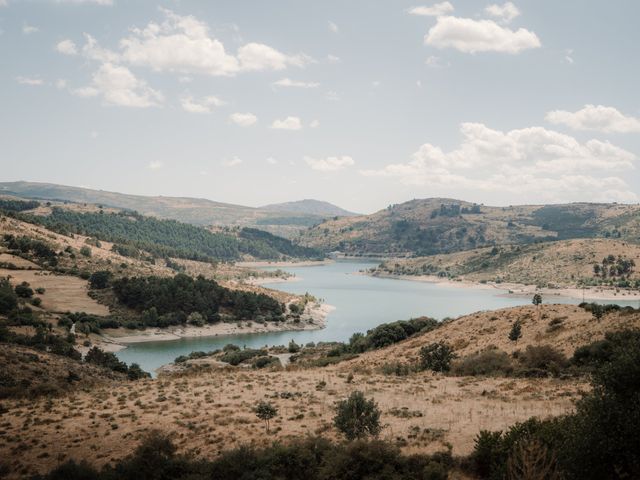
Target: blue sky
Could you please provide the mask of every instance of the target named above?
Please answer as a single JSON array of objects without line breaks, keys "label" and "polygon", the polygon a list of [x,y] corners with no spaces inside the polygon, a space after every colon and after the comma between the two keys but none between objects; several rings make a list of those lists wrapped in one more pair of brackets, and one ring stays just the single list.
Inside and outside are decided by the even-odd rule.
[{"label": "blue sky", "polygon": [[639,202],[640,106],[637,83],[640,73],[639,1],[566,0],[413,2],[397,1],[248,1],[0,0],[0,164],[2,180],[43,181],[132,193],[202,197],[253,206],[305,198],[328,200],[354,211],[368,213],[413,198],[444,196],[497,205],[575,201]]}]

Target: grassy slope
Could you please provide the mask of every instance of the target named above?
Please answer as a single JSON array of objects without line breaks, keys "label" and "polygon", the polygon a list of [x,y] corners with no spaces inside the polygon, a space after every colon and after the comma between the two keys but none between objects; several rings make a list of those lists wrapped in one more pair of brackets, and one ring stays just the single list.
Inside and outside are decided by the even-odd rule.
[{"label": "grassy slope", "polygon": [[[509,352],[530,344],[550,344],[570,354],[576,346],[601,338],[606,330],[640,326],[640,315],[625,316],[615,313],[607,316],[599,323],[592,320],[590,314],[571,305],[542,305],[539,318],[534,306],[521,307],[468,315],[446,324],[438,330],[412,338],[382,350],[366,353],[353,360],[325,368],[298,369],[294,366],[284,371],[257,371],[240,368],[208,369],[108,388],[99,388],[67,398],[54,399],[49,412],[43,410],[45,400],[26,403],[10,401],[5,403],[5,435],[0,438],[0,455],[8,459],[10,471],[43,472],[67,458],[83,459],[98,465],[127,455],[147,430],[153,428],[173,433],[180,451],[209,457],[245,442],[264,444],[313,433],[335,438],[337,434],[331,423],[334,402],[359,389],[377,401],[382,411],[383,438],[399,442],[405,452],[429,452],[445,448],[445,441],[452,444],[454,454],[466,454],[471,450],[476,433],[481,429],[501,429],[535,415],[544,417],[572,411],[574,401],[587,386],[584,380],[446,377],[422,371],[403,378],[378,374],[378,366],[390,361],[414,361],[421,346],[442,339],[451,343],[462,356],[493,344]],[[250,409],[257,401],[267,398],[279,408],[278,417],[272,421],[272,435],[265,435],[263,426]],[[523,336],[517,346],[506,339],[514,319],[523,321]],[[565,327],[548,333],[548,321],[561,317]],[[19,448],[10,440],[19,436],[29,449]],[[35,421],[25,429],[23,425],[26,417]],[[68,415],[68,411],[83,411],[81,416]],[[346,381],[348,373],[354,374],[351,382]]]},{"label": "grassy slope", "polygon": [[588,283],[594,280],[593,266],[607,256],[611,254],[634,260],[637,266],[636,270],[629,278],[633,280],[640,279],[640,245],[620,240],[602,239],[579,239],[531,244],[520,246],[503,246],[495,250],[490,247],[455,253],[404,259],[393,259],[385,261],[376,271],[382,274],[387,273],[401,275],[443,275],[474,281],[493,281],[500,280],[504,282],[546,286],[550,285],[565,286],[574,285],[581,281]]},{"label": "grassy slope", "polygon": [[473,204],[449,199],[424,199],[391,206],[372,215],[342,218],[328,221],[302,233],[301,242],[307,245],[354,254],[365,254],[391,256],[428,255],[461,251],[489,245],[524,244],[542,240],[601,237],[613,235],[632,242],[640,243],[640,205],[599,204],[576,204],[541,206],[481,207],[481,213],[431,217],[434,211],[438,211],[441,205],[459,205],[470,208]]}]

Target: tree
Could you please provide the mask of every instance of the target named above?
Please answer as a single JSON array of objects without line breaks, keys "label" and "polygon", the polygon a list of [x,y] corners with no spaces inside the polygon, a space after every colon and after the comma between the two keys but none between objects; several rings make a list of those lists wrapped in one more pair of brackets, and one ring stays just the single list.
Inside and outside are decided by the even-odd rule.
[{"label": "tree", "polygon": [[112,276],[111,272],[105,270],[97,271],[92,274],[89,279],[89,283],[91,288],[96,289],[104,289],[108,287]]},{"label": "tree", "polygon": [[269,432],[269,424],[270,420],[276,416],[279,410],[273,405],[270,402],[260,401],[254,409],[254,411],[257,417],[265,422],[266,429],[267,435]]},{"label": "tree", "polygon": [[339,401],[336,406],[336,414],[334,418],[334,424],[339,431],[343,433],[348,440],[360,439],[369,435],[376,437],[379,433],[381,429],[380,420],[380,411],[377,405],[373,399],[366,399],[364,395],[361,391],[355,391],[345,400]]},{"label": "tree", "polygon": [[79,251],[81,255],[85,256],[86,257],[91,257],[92,253],[91,248],[85,245],[86,246],[82,246]]},{"label": "tree", "polygon": [[539,293],[535,293],[533,297],[532,302],[535,306],[538,313],[538,322],[540,319],[540,306],[542,303],[542,297]]},{"label": "tree", "polygon": [[508,336],[509,340],[514,341],[517,345],[517,341],[521,338],[522,334],[522,330],[521,323],[518,319],[514,323]]},{"label": "tree", "polygon": [[0,314],[5,314],[10,312],[16,308],[18,304],[17,300],[17,296],[7,279],[0,278]]},{"label": "tree", "polygon": [[15,292],[18,297],[25,298],[30,298],[32,297],[34,293],[32,289],[30,288],[29,283],[25,281],[15,287]]},{"label": "tree", "polygon": [[593,318],[599,321],[603,318],[605,311],[604,307],[602,305],[593,303],[595,304],[592,305],[592,310],[591,308]]},{"label": "tree", "polygon": [[300,348],[300,346],[292,339],[289,343],[288,348],[288,352],[291,353],[295,353],[299,352]]},{"label": "tree", "polygon": [[420,351],[421,365],[422,369],[427,369],[436,372],[447,372],[450,368],[451,362],[455,357],[453,350],[450,346],[442,342],[438,342],[422,347]]}]

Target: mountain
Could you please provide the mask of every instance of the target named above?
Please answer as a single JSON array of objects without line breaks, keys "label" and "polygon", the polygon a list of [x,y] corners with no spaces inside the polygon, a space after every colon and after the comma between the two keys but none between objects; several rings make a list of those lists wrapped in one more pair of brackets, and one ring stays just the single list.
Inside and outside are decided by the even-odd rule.
[{"label": "mountain", "polygon": [[336,216],[340,217],[349,216],[356,216],[357,214],[350,212],[328,202],[311,199],[306,199],[302,200],[268,205],[259,208],[266,210],[284,212],[290,212],[300,214],[304,214],[327,217],[332,217]]},{"label": "mountain", "polygon": [[332,219],[302,232],[299,241],[303,244],[329,251],[340,251],[348,254],[390,256],[421,256],[462,251],[487,246],[514,244],[525,244],[543,241],[579,238],[613,238],[640,243],[640,205],[580,203],[549,205],[531,205],[500,207],[484,206],[453,199],[432,198],[415,200],[395,205],[370,215]]},{"label": "mountain", "polygon": [[326,215],[301,212],[296,211],[259,208],[223,203],[200,198],[132,195],[106,191],[54,184],[18,181],[20,182],[0,182],[0,193],[26,198],[93,204],[122,209],[134,210],[142,214],[163,219],[171,219],[198,225],[229,226],[253,226],[272,233],[289,237],[293,236],[303,229],[321,222]]}]

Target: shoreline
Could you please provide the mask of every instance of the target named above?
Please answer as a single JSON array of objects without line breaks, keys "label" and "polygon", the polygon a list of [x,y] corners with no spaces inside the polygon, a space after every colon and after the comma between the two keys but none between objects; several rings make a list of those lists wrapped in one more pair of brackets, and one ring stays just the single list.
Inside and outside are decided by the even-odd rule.
[{"label": "shoreline", "polygon": [[585,301],[589,300],[610,301],[620,300],[629,301],[640,301],[640,291],[628,291],[620,289],[616,291],[615,287],[610,288],[600,287],[589,287],[581,288],[576,286],[557,288],[538,288],[537,286],[514,283],[498,283],[492,282],[482,283],[465,279],[457,280],[445,279],[431,275],[419,275],[375,274],[365,272],[361,274],[373,277],[438,284],[443,286],[463,288],[504,290],[504,296],[526,296],[538,293],[542,295],[579,299],[584,297]]},{"label": "shoreline", "polygon": [[212,325],[207,325],[202,327],[188,326],[177,326],[164,329],[158,328],[148,328],[143,331],[126,331],[122,329],[109,330],[102,334],[94,343],[103,345],[112,352],[121,350],[132,344],[150,342],[179,340],[185,338],[216,337],[243,334],[256,334],[273,332],[290,331],[318,330],[326,327],[327,317],[336,307],[330,305],[313,302],[309,304],[299,323],[289,322],[267,322],[261,324],[249,321],[228,323],[222,322]]}]

